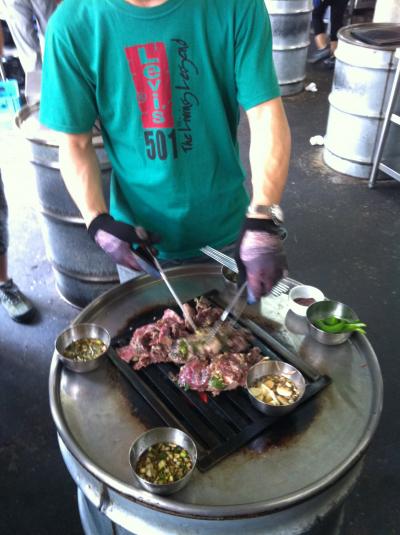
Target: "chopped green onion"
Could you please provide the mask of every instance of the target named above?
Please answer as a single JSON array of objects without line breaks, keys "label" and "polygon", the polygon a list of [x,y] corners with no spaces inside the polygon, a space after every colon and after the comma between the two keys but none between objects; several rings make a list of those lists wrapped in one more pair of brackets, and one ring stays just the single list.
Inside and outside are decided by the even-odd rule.
[{"label": "chopped green onion", "polygon": [[75,341],[71,343],[67,346],[63,352],[63,354],[65,357],[80,361],[92,360],[96,358],[106,351],[106,346],[102,340],[97,338],[83,338]]},{"label": "chopped green onion", "polygon": [[141,477],[152,483],[159,484],[165,484],[180,480],[192,469],[192,461],[187,450],[173,443],[158,443],[143,452],[135,468],[136,473]]},{"label": "chopped green onion", "polygon": [[209,379],[209,384],[212,388],[221,390],[225,388],[226,386],[226,385],[222,379],[220,377],[216,376],[212,376],[210,380]]}]

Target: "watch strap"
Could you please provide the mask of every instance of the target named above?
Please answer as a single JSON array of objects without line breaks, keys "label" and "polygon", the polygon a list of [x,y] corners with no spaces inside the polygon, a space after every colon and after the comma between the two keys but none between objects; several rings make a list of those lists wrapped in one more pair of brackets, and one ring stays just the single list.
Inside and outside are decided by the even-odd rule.
[{"label": "watch strap", "polygon": [[258,231],[263,231],[268,232],[274,234],[280,234],[279,226],[275,224],[275,222],[271,219],[266,219],[246,217],[244,225],[245,230]]}]

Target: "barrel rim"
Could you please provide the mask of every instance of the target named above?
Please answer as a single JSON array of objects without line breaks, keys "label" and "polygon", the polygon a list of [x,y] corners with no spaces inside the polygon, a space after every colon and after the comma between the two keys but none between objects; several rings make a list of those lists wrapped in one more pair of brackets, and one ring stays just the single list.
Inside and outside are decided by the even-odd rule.
[{"label": "barrel rim", "polygon": [[[40,101],[33,102],[35,103],[25,105],[18,111],[15,117],[15,124],[19,131],[24,137],[25,139],[34,143],[38,145],[49,147],[58,148],[59,146],[57,143],[48,141],[30,134],[26,134],[23,129],[23,123],[34,113],[39,111],[40,105]],[[93,136],[93,144],[94,148],[103,148],[103,143],[101,134],[97,134]]]},{"label": "barrel rim", "polygon": [[[303,6],[298,6],[298,0],[265,0],[265,2],[269,15],[277,15],[281,16],[300,15],[307,14],[311,12],[313,8],[312,0],[302,0]],[[284,9],[280,9],[281,5],[287,5],[288,2],[291,2],[294,7],[296,4],[296,8],[289,11],[285,11]]]},{"label": "barrel rim", "polygon": [[363,114],[357,109],[352,108],[350,104],[347,109],[342,103],[343,99],[339,98],[341,96],[336,94],[338,93],[333,91],[329,94],[328,99],[329,103],[332,108],[341,113],[352,116],[362,119],[382,122],[384,119],[384,115],[380,111],[374,112],[374,110],[366,110]]},{"label": "barrel rim", "polygon": [[393,28],[400,29],[400,24],[396,23],[375,23],[359,23],[351,25],[346,26],[340,29],[338,33],[338,38],[344,42],[356,46],[363,48],[381,51],[382,52],[393,52],[397,49],[396,45],[386,46],[378,46],[369,44],[364,42],[357,39],[351,35],[351,31],[358,28],[364,28],[368,27],[376,29]]},{"label": "barrel rim", "polygon": [[58,264],[55,260],[51,260],[50,262],[53,269],[54,270],[61,275],[77,281],[83,283],[114,284],[112,283],[119,284],[119,278],[117,272],[113,275],[100,275],[102,276],[86,274],[70,270]]},{"label": "barrel rim", "polygon": [[[358,161],[343,157],[335,153],[329,146],[325,146],[323,156],[324,163],[331,169],[342,174],[347,175],[361,181],[367,181],[370,177],[372,164],[373,163],[359,160]],[[350,174],[350,168],[352,168],[352,174]]]},{"label": "barrel rim", "polygon": [[41,202],[39,202],[39,210],[41,214],[45,217],[58,222],[61,224],[66,224],[72,226],[86,227],[84,220],[81,215],[65,214],[50,209]]},{"label": "barrel rim", "polygon": [[[53,170],[60,171],[60,165],[58,160],[53,161],[45,160],[32,156],[28,161],[35,166],[43,167],[44,168]],[[112,167],[109,161],[99,161],[99,167],[101,172],[112,172]],[[102,147],[101,143],[99,146],[95,145],[94,144],[94,148]],[[54,146],[54,148],[58,148],[58,146]],[[33,141],[27,138],[29,141]],[[49,147],[51,145],[45,145]]]}]

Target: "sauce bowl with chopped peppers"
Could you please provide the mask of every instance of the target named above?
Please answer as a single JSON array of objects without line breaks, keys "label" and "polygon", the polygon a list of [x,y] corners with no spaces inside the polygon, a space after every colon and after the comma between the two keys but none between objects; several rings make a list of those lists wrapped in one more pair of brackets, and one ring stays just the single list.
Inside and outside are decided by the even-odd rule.
[{"label": "sauce bowl with chopped peppers", "polygon": [[269,415],[282,415],[287,413],[294,409],[300,402],[304,394],[306,383],[304,377],[299,370],[286,362],[274,360],[263,360],[251,367],[248,372],[247,379],[247,390],[251,401],[254,406],[262,412]]},{"label": "sauce bowl with chopped peppers", "polygon": [[62,362],[64,366],[71,370],[79,373],[83,373],[91,371],[99,367],[101,363],[105,358],[110,345],[110,336],[107,330],[96,324],[82,323],[70,327],[63,331],[57,338],[55,344],[55,348],[58,359]]},{"label": "sauce bowl with chopped peppers", "polygon": [[181,490],[189,481],[194,469],[197,459],[197,449],[193,440],[185,433],[178,429],[167,427],[158,427],[144,433],[131,445],[129,456],[130,464],[136,478],[145,489],[155,494],[168,495]]}]

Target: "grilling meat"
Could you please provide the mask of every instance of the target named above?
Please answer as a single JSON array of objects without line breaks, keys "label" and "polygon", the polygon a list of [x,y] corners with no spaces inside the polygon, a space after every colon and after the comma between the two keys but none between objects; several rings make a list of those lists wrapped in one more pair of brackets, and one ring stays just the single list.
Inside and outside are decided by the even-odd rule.
[{"label": "grilling meat", "polygon": [[208,360],[196,357],[192,357],[187,363],[180,368],[178,380],[178,384],[185,388],[200,391],[208,391],[215,395],[226,390],[232,390],[240,386],[244,386],[246,383],[247,372],[250,367],[263,358],[259,349],[255,347],[245,353],[230,353],[226,352],[217,354]]},{"label": "grilling meat", "polygon": [[186,389],[191,389],[201,391],[207,391],[210,378],[210,373],[209,362],[203,359],[192,357],[185,365],[180,368],[178,380],[178,384]]},{"label": "grilling meat", "polygon": [[[133,362],[134,369],[138,370],[153,363],[166,362],[170,360],[171,347],[173,343],[177,338],[189,335],[183,319],[172,310],[167,309],[158,321],[143,326],[135,330],[129,344],[116,350],[121,359],[127,362]],[[179,363],[178,360],[173,362]]]},{"label": "grilling meat", "polygon": [[251,333],[244,329],[237,329],[228,323],[224,323],[215,337],[209,340],[209,330],[220,317],[222,312],[220,308],[212,306],[206,298],[198,298],[194,310],[192,307],[190,313],[198,329],[193,333],[182,318],[173,311],[168,309],[164,313],[162,318],[155,322],[136,329],[128,345],[117,349],[117,353],[122,360],[132,364],[134,369],[138,370],[153,363],[170,362],[181,366],[178,377],[178,384],[185,388],[194,390],[211,392],[215,395],[224,390],[231,390],[245,384],[247,372],[250,367],[262,358],[259,348],[251,346]]}]

